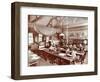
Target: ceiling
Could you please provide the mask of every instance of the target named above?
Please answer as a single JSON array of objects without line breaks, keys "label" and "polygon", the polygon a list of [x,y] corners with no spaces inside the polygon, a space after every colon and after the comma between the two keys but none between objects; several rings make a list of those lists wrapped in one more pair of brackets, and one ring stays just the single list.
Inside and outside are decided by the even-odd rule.
[{"label": "ceiling", "polygon": [[78,26],[87,25],[88,21],[88,18],[86,17],[78,17],[64,16],[45,16],[39,15],[41,16],[33,15],[28,15],[29,23],[29,27],[32,27],[33,25],[34,24],[39,26],[43,26],[54,27],[62,27],[67,28],[74,27]]}]

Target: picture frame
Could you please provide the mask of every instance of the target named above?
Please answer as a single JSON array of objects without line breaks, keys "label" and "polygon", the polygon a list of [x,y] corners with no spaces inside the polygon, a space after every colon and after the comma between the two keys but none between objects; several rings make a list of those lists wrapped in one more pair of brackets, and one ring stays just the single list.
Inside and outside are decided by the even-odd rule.
[{"label": "picture frame", "polygon": [[[54,4],[49,4],[37,3],[19,2],[15,2],[11,4],[11,78],[16,80],[29,79],[47,78],[64,77],[76,76],[93,75],[97,75],[97,55],[97,36],[98,38],[97,31],[98,31],[97,26],[97,7],[87,6],[68,5]],[[40,15],[45,15],[45,17],[52,16],[54,15],[55,18],[56,14],[58,16],[71,16],[82,17],[78,14],[76,13],[84,14],[83,17],[88,17],[88,46],[89,44],[88,50],[88,54],[92,53],[91,54],[93,55],[88,55],[88,63],[91,62],[90,64],[90,68],[87,67],[89,66],[87,63],[87,66],[83,65],[75,65],[76,67],[75,68],[71,69],[71,67],[69,66],[73,66],[74,67],[74,65],[73,65],[67,66],[68,65],[60,66],[54,66],[56,67],[50,66],[52,67],[48,66],[30,67],[28,68],[33,68],[34,71],[31,70],[27,68],[22,67],[24,66],[28,66],[27,67],[29,66],[25,64],[27,63],[23,63],[24,59],[25,58],[26,59],[28,53],[27,46],[27,36],[28,36],[25,32],[29,33],[25,30],[24,29],[28,29],[28,25],[25,23],[27,22],[27,18],[25,18],[26,14],[27,12],[27,15],[34,15],[37,17],[42,16]],[[40,39],[39,39],[36,37],[35,36],[36,41],[38,40],[38,42],[43,40],[44,42],[45,40],[46,39],[41,39],[44,38],[43,35],[40,35],[41,38]],[[70,38],[72,35],[72,39],[75,35],[79,35],[77,34],[69,34]],[[84,66],[82,67],[87,69],[82,69],[78,66]],[[24,57],[23,56],[24,53],[27,55]],[[23,50],[23,48],[25,52],[24,52],[23,54]],[[30,33],[30,37],[32,36]],[[75,12],[76,14],[76,15],[74,14]],[[55,71],[55,70],[59,70],[57,71]],[[92,34],[90,33],[93,32]],[[69,69],[70,69],[72,70],[68,70]],[[72,71],[75,70],[77,71]],[[43,10],[43,14],[42,12]],[[60,15],[59,13],[60,11]],[[92,17],[92,21],[91,19]],[[24,21],[25,19],[26,21]],[[53,68],[54,70],[53,72]],[[37,15],[39,16],[36,16]],[[25,25],[25,28],[24,27]],[[47,39],[48,41],[48,38]],[[93,46],[90,46],[91,45]],[[25,48],[27,49],[24,49]],[[30,72],[32,73],[29,73]]]}]

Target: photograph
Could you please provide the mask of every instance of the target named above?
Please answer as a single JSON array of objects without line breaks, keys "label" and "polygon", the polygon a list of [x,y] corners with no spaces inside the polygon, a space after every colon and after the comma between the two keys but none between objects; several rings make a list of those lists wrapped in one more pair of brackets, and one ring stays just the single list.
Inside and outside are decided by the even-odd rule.
[{"label": "photograph", "polygon": [[97,32],[98,31],[97,26],[97,7],[89,6],[73,5],[49,4],[37,3],[19,2],[15,2],[11,4],[11,15],[12,13],[11,22],[11,44],[12,48],[11,53],[11,78],[14,79],[18,80],[23,79],[33,79],[44,78],[65,77],[76,76],[93,75],[97,75],[97,35],[98,37]]},{"label": "photograph", "polygon": [[63,65],[70,65],[83,64],[87,64],[88,62],[88,17],[82,17],[64,16],[55,16],[37,15],[28,15],[28,66],[46,66]]}]

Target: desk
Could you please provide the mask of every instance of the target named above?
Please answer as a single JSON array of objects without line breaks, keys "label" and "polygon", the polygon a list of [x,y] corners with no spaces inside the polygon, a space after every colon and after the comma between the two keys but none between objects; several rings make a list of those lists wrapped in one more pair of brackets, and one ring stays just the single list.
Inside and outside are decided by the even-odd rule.
[{"label": "desk", "polygon": [[73,59],[66,57],[68,56],[64,57],[66,56],[59,56],[57,52],[53,51],[49,51],[49,49],[46,49],[42,50],[38,50],[36,53],[42,58],[46,61],[48,61],[52,64],[57,63],[55,64],[62,65],[69,65],[72,60]]}]

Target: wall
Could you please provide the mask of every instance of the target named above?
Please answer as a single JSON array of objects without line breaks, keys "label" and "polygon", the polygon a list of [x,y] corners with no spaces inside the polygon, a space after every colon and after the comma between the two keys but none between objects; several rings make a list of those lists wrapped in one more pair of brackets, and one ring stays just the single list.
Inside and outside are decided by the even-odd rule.
[{"label": "wall", "polygon": [[[0,3],[0,11],[1,9],[0,14],[0,82],[17,82],[14,80],[10,79],[10,69],[11,69],[10,67],[11,63],[10,59],[11,61],[11,10],[10,12],[11,8],[11,2],[14,1],[16,0],[13,0],[1,0]],[[93,6],[97,6],[99,7],[98,18],[98,22],[100,22],[100,0],[17,0],[15,1],[22,1],[31,2],[46,3],[53,3],[57,4],[61,3],[62,4],[77,5],[84,5]],[[72,77],[55,78],[49,79],[42,79],[32,80],[28,80],[28,82],[34,82],[32,81],[37,82],[50,82],[54,81],[55,82],[55,81],[62,82],[81,82],[79,81],[84,82],[92,81],[95,82],[100,82],[100,71],[99,71],[99,75],[88,76]],[[98,36],[100,33],[100,28],[98,28],[98,32]],[[27,80],[23,80],[22,82],[27,82]],[[98,43],[100,40],[100,38],[98,38]],[[100,54],[100,49],[98,53]],[[100,55],[97,56],[100,58]],[[100,64],[99,65],[99,69],[100,69]],[[98,50],[100,47],[99,45]],[[100,43],[97,44],[100,45]],[[100,62],[100,60],[98,61]],[[21,82],[20,80],[19,82]],[[99,27],[100,25],[98,26]]]},{"label": "wall", "polygon": [[73,27],[75,28],[64,29],[64,34],[66,35],[66,39],[68,37],[69,38],[82,39],[87,39],[88,35],[87,34],[88,31],[87,26],[83,26],[81,27]]}]

